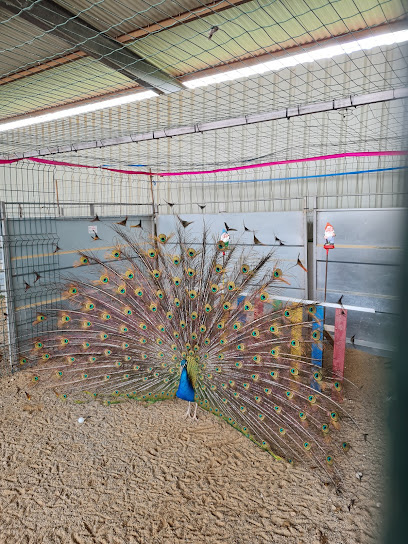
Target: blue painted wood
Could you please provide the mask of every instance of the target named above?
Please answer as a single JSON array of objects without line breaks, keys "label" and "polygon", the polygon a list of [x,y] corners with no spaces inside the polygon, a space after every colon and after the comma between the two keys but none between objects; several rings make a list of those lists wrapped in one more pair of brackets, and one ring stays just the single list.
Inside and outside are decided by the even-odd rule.
[{"label": "blue painted wood", "polygon": [[237,320],[244,324],[246,323],[247,317],[246,313],[243,309],[243,304],[246,298],[246,296],[240,295],[237,299],[237,308],[241,307],[242,308],[242,312],[239,314],[238,315]]},{"label": "blue painted wood", "polygon": [[312,362],[317,366],[322,367],[323,349],[323,337],[324,315],[324,308],[321,306],[316,306],[316,318],[312,325],[312,332],[316,330],[320,332],[320,340],[312,343]]},{"label": "blue painted wood", "polygon": [[[312,342],[312,363],[318,367],[322,367],[323,353],[323,338],[324,316],[324,308],[321,306],[316,306],[316,318],[312,325],[312,331],[320,331],[320,340]],[[312,379],[311,383],[311,387],[317,391],[322,391],[319,383]]]}]

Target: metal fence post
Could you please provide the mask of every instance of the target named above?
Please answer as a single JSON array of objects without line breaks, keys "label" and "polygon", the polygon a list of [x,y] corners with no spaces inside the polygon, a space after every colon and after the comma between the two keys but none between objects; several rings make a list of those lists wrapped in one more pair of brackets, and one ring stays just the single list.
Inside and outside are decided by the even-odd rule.
[{"label": "metal fence post", "polygon": [[0,240],[3,257],[3,269],[2,274],[4,278],[4,284],[5,290],[4,294],[5,310],[5,314],[4,319],[7,324],[7,341],[10,370],[12,373],[13,367],[17,359],[17,333],[15,315],[15,308],[13,296],[13,290],[12,273],[11,260],[10,243],[8,235],[8,226],[7,221],[6,206],[5,202],[0,202],[1,230]]}]

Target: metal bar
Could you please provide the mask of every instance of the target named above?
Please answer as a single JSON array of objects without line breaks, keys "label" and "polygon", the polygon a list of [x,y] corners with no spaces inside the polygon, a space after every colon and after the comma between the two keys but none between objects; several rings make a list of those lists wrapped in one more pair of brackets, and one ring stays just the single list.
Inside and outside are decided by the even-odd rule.
[{"label": "metal bar", "polygon": [[304,277],[304,295],[309,297],[309,285],[308,278],[309,274],[308,253],[308,214],[307,203],[307,199],[305,196],[304,200],[303,217],[303,248],[304,252],[303,259],[303,263],[307,271]]},{"label": "metal bar", "polygon": [[[335,208],[331,209],[323,208],[317,208],[316,212],[326,212],[330,211],[330,213],[345,212],[343,211],[351,212],[349,211],[357,212],[368,211],[372,212],[374,210],[381,210],[382,212],[387,211],[391,211],[393,212],[397,210],[405,212],[407,208],[401,207],[367,208]],[[368,194],[382,194],[380,193],[356,193],[355,195],[351,194],[351,196],[365,196]],[[388,193],[390,194],[399,194],[397,193]],[[335,247],[338,247],[337,243]],[[405,194],[407,193],[402,193]]]},{"label": "metal bar", "polygon": [[278,300],[294,302],[302,304],[308,304],[331,308],[341,308],[353,311],[368,313],[376,313],[376,310],[373,308],[361,307],[357,306],[345,305],[340,305],[336,303],[321,302],[314,300],[305,300],[297,298],[281,296],[282,295],[277,295]]},{"label": "metal bar", "polygon": [[[54,202],[39,201],[35,202],[9,201],[6,204],[11,205],[38,206],[45,205],[49,207],[57,207]],[[95,202],[92,204],[99,206],[148,206],[150,202],[142,203],[116,202]],[[303,196],[298,197],[275,197],[271,200],[270,198],[258,199],[251,199],[251,202],[280,201],[287,201],[304,200]],[[69,206],[88,207],[92,205],[88,202],[64,201],[64,205]],[[395,195],[408,194],[408,193],[367,193],[351,194],[347,196],[391,195]],[[379,209],[377,208],[349,208],[345,211],[356,211]],[[382,211],[387,210],[404,210],[404,208],[398,207],[393,208],[381,208]],[[219,200],[215,201],[206,201],[207,204],[217,204],[224,201]],[[323,198],[338,198],[338,195],[327,195]],[[186,203],[175,204],[179,206],[186,205],[191,205],[191,201]],[[159,203],[156,207],[165,207],[169,205]],[[336,209],[330,209],[330,212],[336,212]],[[340,244],[336,244],[336,247],[344,247]],[[323,244],[319,244],[318,247],[323,247]],[[244,200],[239,200],[242,202],[248,202]],[[319,210],[323,212],[328,210]],[[316,197],[308,197],[312,199]],[[94,214],[90,214],[91,218]],[[214,183],[210,181],[209,183]],[[339,211],[344,211],[344,209]]]},{"label": "metal bar", "polygon": [[160,93],[169,93],[179,91],[183,88],[182,84],[121,43],[104,34],[80,18],[51,0],[43,0],[39,2],[33,2],[29,0],[0,0],[0,6],[43,30],[55,35],[74,47],[78,47],[78,40],[81,44],[81,50],[102,63],[119,72],[143,87],[155,90]]},{"label": "metal bar", "polygon": [[[401,250],[404,248],[400,246],[386,246],[366,245],[362,244],[358,245],[346,244],[336,244],[336,248],[349,249],[366,249],[387,250]],[[321,248],[324,247],[323,243],[316,246]],[[319,259],[320,263],[323,260]]]},{"label": "metal bar", "polygon": [[12,268],[11,261],[10,244],[8,238],[8,229],[6,211],[6,206],[5,202],[0,202],[1,228],[1,236],[0,240],[2,249],[5,285],[5,291],[4,298],[6,307],[7,319],[6,317],[8,338],[9,356],[10,370],[12,373],[13,366],[17,359],[17,332],[15,316],[15,306],[13,296]]},{"label": "metal bar", "polygon": [[[165,138],[169,138],[180,135],[191,134],[213,130],[217,130],[234,126],[242,126],[267,121],[287,118],[287,107],[286,109],[273,112],[268,112],[236,118],[231,118],[209,123],[198,123],[191,126],[173,127],[147,133],[131,134],[129,136],[83,142],[73,144],[34,150],[25,152],[21,154],[12,154],[0,157],[2,159],[37,157],[82,150],[93,148],[103,148],[128,143]],[[364,95],[350,97],[350,103],[345,107],[341,101],[334,100],[329,102],[311,104],[297,107],[291,117],[326,111],[332,111],[349,107],[356,107],[360,104],[352,105],[351,102],[364,102],[364,105],[381,101],[386,101],[401,99],[405,96],[408,96],[408,88],[398,90],[398,96],[396,96],[396,91],[384,91],[380,93],[372,93]],[[307,106],[307,113],[302,113]],[[379,95],[383,96],[381,100]]]},{"label": "metal bar", "polygon": [[153,186],[153,178],[151,168],[150,169],[150,177],[149,175],[150,183],[150,187],[152,203],[151,202],[152,208],[153,229],[153,234],[157,244],[157,221],[155,204]]},{"label": "metal bar", "polygon": [[60,216],[62,215],[59,201],[59,194],[58,185],[58,181],[59,180],[55,179],[55,184],[56,202],[58,214]]},{"label": "metal bar", "polygon": [[317,297],[317,220],[316,199],[314,203],[313,218],[313,284],[312,295]]},{"label": "metal bar", "polygon": [[306,281],[306,285],[307,291],[306,296],[310,299],[314,296],[315,290],[314,280],[315,268],[315,257],[314,250],[315,252],[314,241],[316,236],[315,219],[315,215],[314,211],[316,207],[316,197],[312,196],[307,196],[305,199],[304,209],[306,214],[306,228],[305,251],[307,254],[307,269],[308,271]]},{"label": "metal bar", "polygon": [[0,85],[3,85],[19,79],[22,79],[31,75],[46,71],[52,68],[61,66],[61,65],[69,63],[87,56],[85,52],[78,51],[73,53],[65,55],[43,63],[37,66],[34,66],[2,78],[0,78]]}]

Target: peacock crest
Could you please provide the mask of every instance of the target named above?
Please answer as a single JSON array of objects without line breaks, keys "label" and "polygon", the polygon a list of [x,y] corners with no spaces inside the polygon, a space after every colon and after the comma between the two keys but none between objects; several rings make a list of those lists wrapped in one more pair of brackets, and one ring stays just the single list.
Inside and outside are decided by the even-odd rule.
[{"label": "peacock crest", "polygon": [[299,304],[284,305],[274,299],[274,288],[286,281],[280,267],[275,264],[272,251],[259,255],[210,237],[205,229],[201,240],[193,239],[183,225],[174,233],[151,237],[133,236],[123,227],[114,225],[118,240],[117,246],[103,259],[92,253],[80,254],[76,266],[86,268],[85,273],[64,285],[62,306],[39,313],[33,325],[47,322],[47,328],[21,350],[21,362],[27,369],[32,384],[42,384],[53,389],[62,399],[85,390],[94,396],[110,399],[162,400],[176,397],[184,373],[193,397],[200,407],[223,419],[267,451],[290,462],[306,459],[337,479],[336,459],[350,448],[342,432],[352,420],[341,406],[342,381],[322,372],[312,357],[312,344],[320,340],[319,331],[315,329],[316,307]]}]

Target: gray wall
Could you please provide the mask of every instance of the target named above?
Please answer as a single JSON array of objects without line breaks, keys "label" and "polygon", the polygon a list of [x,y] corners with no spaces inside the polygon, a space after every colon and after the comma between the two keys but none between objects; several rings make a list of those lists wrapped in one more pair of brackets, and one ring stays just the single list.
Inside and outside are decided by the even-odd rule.
[{"label": "gray wall", "polygon": [[[89,218],[76,219],[63,218],[10,219],[6,221],[8,234],[5,240],[10,251],[10,268],[6,272],[11,275],[12,295],[15,312],[15,334],[20,344],[37,332],[52,327],[54,322],[49,321],[33,326],[34,321],[46,304],[56,308],[63,307],[64,303],[60,298],[61,287],[69,282],[69,278],[92,276],[93,266],[76,268],[73,264],[79,260],[78,251],[93,252],[103,261],[115,246],[118,238],[115,232],[110,228],[112,224],[124,219],[123,215],[119,217],[104,217],[103,221],[92,223]],[[152,229],[151,217],[139,216],[128,216],[128,225],[137,224],[141,219],[144,232],[151,233]],[[94,241],[88,231],[89,226],[96,227],[99,240]],[[41,277],[36,282],[37,272]],[[140,229],[134,229],[137,235]]]},{"label": "gray wall", "polygon": [[[181,219],[193,222],[186,232],[200,240],[204,227],[218,240],[225,223],[238,230],[230,232],[230,244],[249,251],[252,255],[265,253],[273,246],[277,263],[290,283],[274,291],[273,295],[307,299],[311,297],[322,302],[324,294],[325,256],[323,234],[326,221],[332,223],[336,231],[336,248],[329,254],[327,301],[336,302],[343,294],[343,304],[374,308],[374,314],[349,311],[347,337],[355,336],[357,346],[390,350],[397,318],[397,295],[394,291],[397,279],[401,252],[401,228],[404,209],[316,210],[312,213],[305,211],[294,212],[217,214],[183,214]],[[91,274],[91,267],[72,268],[78,258],[77,250],[93,251],[103,259],[114,247],[117,236],[110,227],[124,216],[103,217],[101,222],[92,223],[89,218],[57,218],[7,219],[6,224],[8,234],[2,239],[9,249],[11,266],[9,270],[12,287],[12,302],[15,308],[16,335],[21,338],[29,337],[40,328],[33,328],[32,324],[45,302],[60,307],[60,281],[67,282],[66,278]],[[169,234],[180,223],[175,215],[158,215],[156,232]],[[128,225],[136,224],[141,218],[145,233],[151,234],[153,224],[150,216],[133,216],[128,218]],[[308,262],[306,247],[312,231],[307,221],[315,223],[312,260]],[[88,226],[96,226],[100,240],[94,241],[88,231]],[[327,309],[326,323],[333,324],[334,311]],[[309,271],[308,275],[296,264],[298,257]],[[263,245],[254,247],[254,233]],[[275,240],[275,235],[286,244],[281,247]],[[36,327],[50,327],[47,322]],[[35,282],[36,272],[42,277]],[[139,229],[133,229],[134,233],[139,234]],[[250,232],[244,231],[244,223]]]},{"label": "gray wall", "polygon": [[[336,234],[334,250],[329,250],[327,289],[327,302],[336,302],[343,295],[342,303],[375,309],[375,313],[348,312],[347,338],[355,335],[356,344],[379,349],[389,349],[393,344],[393,337],[398,317],[398,294],[395,290],[399,280],[399,265],[402,255],[402,244],[405,209],[357,209],[355,210],[316,210],[315,215],[316,234],[315,243],[315,298],[323,301],[324,293],[326,251],[323,247],[324,241],[323,236],[326,223],[330,222],[334,227]],[[333,323],[334,309],[326,311],[326,323]]]},{"label": "gray wall", "polygon": [[[230,245],[238,247],[237,256],[243,251],[250,252],[249,259],[258,257],[269,252],[273,247],[274,253],[274,263],[281,268],[290,285],[283,284],[279,287],[274,288],[273,295],[306,298],[307,294],[307,274],[296,264],[298,255],[307,269],[306,232],[306,214],[302,212],[278,212],[274,213],[264,212],[265,213],[207,214],[182,214],[181,219],[194,222],[189,226],[187,232],[199,240],[205,227],[218,241],[226,222],[228,227],[238,229],[230,232]],[[158,217],[158,231],[171,232],[175,227],[180,224],[176,216],[165,215]],[[284,241],[285,245],[281,247],[275,239],[275,235]],[[254,234],[263,245],[254,246]],[[251,232],[244,231],[244,226],[248,228]]]}]

